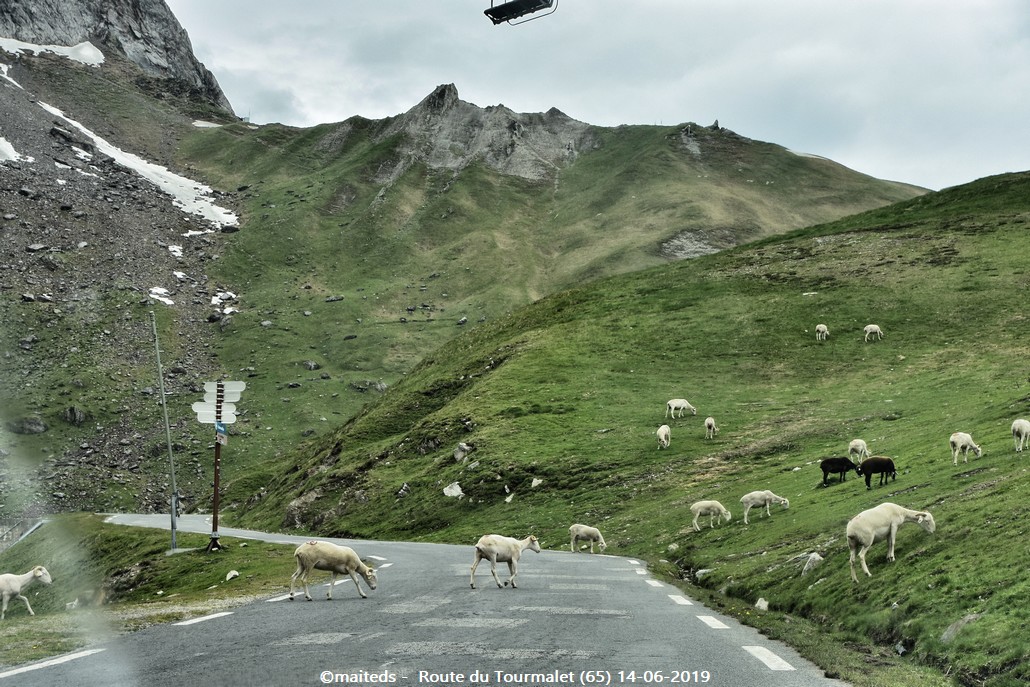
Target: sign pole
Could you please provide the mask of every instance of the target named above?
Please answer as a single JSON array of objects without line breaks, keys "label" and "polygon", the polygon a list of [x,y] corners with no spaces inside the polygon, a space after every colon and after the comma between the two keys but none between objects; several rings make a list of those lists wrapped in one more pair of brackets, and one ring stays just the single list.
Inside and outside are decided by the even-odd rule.
[{"label": "sign pole", "polygon": [[192,404],[192,409],[196,412],[199,422],[207,424],[215,424],[215,438],[212,525],[211,537],[207,548],[207,552],[222,548],[219,542],[218,525],[219,516],[221,447],[229,441],[226,425],[236,421],[236,407],[233,403],[239,400],[241,392],[246,388],[246,383],[238,381],[228,382],[205,382],[205,401]]},{"label": "sign pole", "polygon": [[[221,548],[218,537],[219,498],[220,492],[220,465],[221,443],[216,435],[214,462],[214,484],[212,530],[208,546],[206,552]],[[221,419],[222,402],[224,398],[224,385],[218,381],[216,389],[215,416],[215,424],[216,428],[221,425]]]}]

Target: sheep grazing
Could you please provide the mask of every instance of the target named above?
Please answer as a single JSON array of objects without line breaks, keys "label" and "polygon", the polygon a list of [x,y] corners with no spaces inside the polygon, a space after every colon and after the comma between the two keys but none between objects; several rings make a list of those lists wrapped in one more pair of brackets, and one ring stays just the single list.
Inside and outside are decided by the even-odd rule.
[{"label": "sheep grazing", "polygon": [[1017,419],[1012,422],[1011,430],[1015,446],[1016,452],[1022,452],[1025,444],[1030,440],[1030,421],[1023,419]]},{"label": "sheep grazing", "polygon": [[308,587],[309,574],[313,569],[331,572],[331,580],[327,594],[327,600],[331,600],[337,574],[348,574],[354,582],[361,598],[368,598],[359,584],[358,575],[360,574],[370,589],[375,590],[377,586],[377,576],[372,568],[364,564],[352,548],[322,541],[313,540],[302,544],[296,548],[294,555],[297,562],[297,569],[291,577],[289,600],[293,601],[295,584],[298,580],[302,583],[306,600],[312,600]]},{"label": "sheep grazing", "polygon": [[671,438],[671,428],[667,425],[663,424],[658,429],[656,433],[659,446],[659,449],[667,448],[670,446]]},{"label": "sheep grazing", "polygon": [[861,439],[854,439],[849,444],[849,457],[855,457],[859,460],[871,456],[865,441]]},{"label": "sheep grazing", "polygon": [[600,531],[596,528],[581,524],[573,524],[569,529],[571,540],[570,548],[574,553],[577,541],[582,541],[589,542],[590,546],[590,553],[594,553],[594,544],[597,543],[602,554],[606,548],[606,544]]},{"label": "sheep grazing", "polygon": [[691,505],[690,509],[693,514],[693,520],[692,525],[695,531],[701,531],[698,521],[700,516],[707,515],[710,517],[710,528],[714,528],[714,519],[718,517],[730,522],[731,518],[731,514],[720,502],[713,500],[699,501]]},{"label": "sheep grazing", "polygon": [[884,503],[871,509],[863,511],[849,521],[846,532],[850,553],[849,565],[853,582],[858,583],[854,563],[857,554],[864,572],[871,577],[866,561],[866,554],[870,547],[877,542],[887,539],[888,543],[887,561],[895,561],[895,541],[898,528],[908,522],[915,522],[928,532],[933,533],[936,527],[932,514],[928,512],[911,510],[893,503]]},{"label": "sheep grazing", "polygon": [[949,442],[953,456],[953,463],[957,466],[957,457],[959,452],[963,451],[964,463],[968,463],[968,454],[969,450],[973,450],[977,458],[982,457],[982,451],[981,447],[975,444],[970,434],[963,432],[956,432],[950,435]]},{"label": "sheep grazing", "polygon": [[868,342],[873,335],[878,340],[883,338],[883,333],[880,327],[875,324],[869,324],[864,327],[864,341]]},{"label": "sheep grazing", "polygon": [[[475,572],[481,560],[486,559],[491,562],[491,573],[498,587],[501,588],[510,584],[513,589],[517,588],[515,581],[517,574],[517,564],[522,552],[527,548],[537,553],[541,551],[537,538],[531,535],[521,540],[496,534],[483,535],[475,546],[474,561],[471,568],[470,581],[471,588],[475,590]],[[507,562],[510,578],[502,585],[496,573],[496,562]]]},{"label": "sheep grazing", "polygon": [[739,499],[744,506],[744,524],[749,524],[748,518],[748,514],[751,508],[756,507],[764,507],[768,516],[771,516],[770,507],[773,504],[782,504],[785,509],[789,507],[789,499],[778,496],[768,490],[749,492]]},{"label": "sheep grazing", "polygon": [[716,425],[715,418],[710,416],[705,419],[705,438],[710,439],[714,438],[715,434],[719,433],[719,429]]},{"label": "sheep grazing", "polygon": [[879,487],[887,484],[889,478],[896,480],[896,469],[892,459],[885,456],[872,456],[861,463],[856,470],[857,474],[865,476],[865,481],[867,489],[871,489],[871,476],[875,474],[880,474]]},{"label": "sheep grazing", "polygon": [[40,565],[35,567],[23,574],[4,573],[0,575],[0,594],[2,594],[2,609],[0,609],[0,620],[4,620],[9,601],[12,597],[23,601],[30,615],[35,615],[26,596],[21,591],[37,581],[49,586],[52,582],[52,577],[45,567]]},{"label": "sheep grazing", "polygon": [[855,470],[857,475],[857,465],[846,457],[831,457],[821,461],[820,466],[823,473],[823,485],[828,487],[828,478],[829,474],[839,474],[839,482],[845,481],[847,471]]},{"label": "sheep grazing", "polygon": [[[682,417],[684,410],[690,410],[693,416],[697,414],[696,409],[685,399],[672,399],[667,402],[666,414],[666,418],[668,418],[671,411],[673,418]],[[677,415],[677,411],[679,411],[679,415]]]},{"label": "sheep grazing", "polygon": [[829,337],[830,333],[827,326],[824,324],[818,324],[815,329],[816,333],[816,337],[817,341],[825,341]]}]

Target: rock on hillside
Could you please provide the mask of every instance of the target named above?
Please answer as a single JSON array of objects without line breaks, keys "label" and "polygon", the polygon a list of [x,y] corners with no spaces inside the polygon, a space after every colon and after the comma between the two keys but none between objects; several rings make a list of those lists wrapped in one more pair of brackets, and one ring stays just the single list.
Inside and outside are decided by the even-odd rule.
[{"label": "rock on hillside", "polygon": [[88,41],[105,52],[112,51],[126,57],[150,77],[179,83],[182,87],[169,90],[195,93],[229,113],[232,108],[213,75],[195,57],[187,34],[163,0],[106,0],[102,3],[89,0],[14,0],[0,4],[0,36],[40,45],[71,46]]}]

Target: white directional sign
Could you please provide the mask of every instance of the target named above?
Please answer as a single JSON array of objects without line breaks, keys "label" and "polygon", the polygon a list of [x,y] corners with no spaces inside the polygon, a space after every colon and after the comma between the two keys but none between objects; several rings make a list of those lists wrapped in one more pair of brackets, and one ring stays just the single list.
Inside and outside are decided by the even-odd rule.
[{"label": "white directional sign", "polygon": [[[220,400],[224,402],[235,402],[240,400],[241,392],[236,391],[234,392],[224,392],[222,395]],[[204,401],[210,403],[216,403],[219,399],[217,392],[208,392],[204,394]]]},{"label": "white directional sign", "polygon": [[238,381],[228,381],[224,382],[204,382],[204,388],[205,392],[216,392],[220,384],[224,392],[242,392],[246,387],[246,383]]},{"label": "white directional sign", "polygon": [[211,412],[198,412],[197,414],[198,422],[206,424],[213,424],[217,421],[226,424],[231,424],[236,422],[236,416],[233,414],[227,414],[223,412],[218,419],[213,411]]},{"label": "white directional sign", "polygon": [[[192,404],[191,408],[194,412],[215,414],[217,410],[217,403],[200,402],[196,402]],[[220,407],[222,415],[230,415],[236,413],[236,406],[232,403],[221,403]]]}]

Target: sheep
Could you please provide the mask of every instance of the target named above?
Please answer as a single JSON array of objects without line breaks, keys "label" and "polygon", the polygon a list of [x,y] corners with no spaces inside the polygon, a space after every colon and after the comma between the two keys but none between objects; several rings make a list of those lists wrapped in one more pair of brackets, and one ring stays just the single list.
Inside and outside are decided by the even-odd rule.
[{"label": "sheep", "polygon": [[710,528],[714,528],[713,522],[716,516],[729,522],[731,521],[731,514],[720,502],[713,500],[705,500],[694,503],[689,507],[694,516],[692,525],[695,531],[702,530],[698,524],[699,517],[703,515],[709,515],[710,519]]},{"label": "sheep", "polygon": [[[517,564],[522,552],[527,548],[537,553],[541,551],[537,537],[530,535],[521,540],[496,534],[483,535],[475,545],[474,561],[471,567],[470,582],[471,589],[475,589],[475,572],[481,560],[486,559],[491,562],[491,573],[498,587],[506,586],[510,584],[513,589],[517,588],[515,581],[517,574]],[[507,563],[510,575],[509,579],[502,585],[496,573],[496,565],[498,561]]]},{"label": "sheep", "polygon": [[883,338],[883,333],[881,329],[878,325],[874,324],[869,324],[864,327],[864,341],[868,342],[871,337],[875,335],[878,340]]},{"label": "sheep", "polygon": [[1016,452],[1022,452],[1024,446],[1030,439],[1030,421],[1023,419],[1017,419],[1012,422],[1011,430],[1014,441]]},{"label": "sheep", "polygon": [[888,540],[888,549],[887,560],[891,562],[895,561],[895,541],[898,528],[906,522],[915,522],[930,534],[935,531],[935,522],[930,512],[911,510],[893,503],[884,503],[871,509],[863,511],[849,521],[846,531],[850,552],[849,565],[853,582],[859,583],[854,567],[856,551],[863,570],[868,576],[872,577],[866,562],[866,553],[873,544],[884,539]]},{"label": "sheep", "polygon": [[659,449],[670,447],[671,435],[671,430],[669,426],[663,423],[658,429],[656,433],[659,446]]},{"label": "sheep", "polygon": [[820,466],[823,473],[823,485],[828,487],[828,474],[839,474],[839,482],[845,481],[847,472],[853,470],[857,471],[858,466],[847,457],[831,457],[821,461]]},{"label": "sheep", "polygon": [[955,432],[949,437],[949,442],[953,456],[953,462],[957,467],[957,458],[959,451],[963,451],[964,463],[968,463],[968,453],[971,448],[979,459],[982,455],[982,448],[975,444],[970,434],[963,432]]},{"label": "sheep", "polygon": [[880,474],[879,486],[885,485],[890,477],[896,481],[896,469],[892,459],[885,456],[872,456],[860,464],[856,470],[857,474],[865,476],[865,481],[867,489],[871,489],[871,478],[873,474]]},{"label": "sheep", "polygon": [[849,457],[856,456],[858,460],[871,456],[865,441],[861,439],[854,439],[849,444]]},{"label": "sheep", "polygon": [[573,552],[576,550],[576,544],[578,540],[586,541],[590,543],[590,552],[594,554],[594,542],[598,543],[600,551],[603,553],[606,548],[606,544],[600,531],[596,528],[581,524],[572,524],[569,529],[571,539],[571,543],[570,547]]},{"label": "sheep", "polygon": [[762,491],[753,491],[744,495],[740,500],[744,507],[744,525],[749,524],[748,517],[748,513],[752,507],[765,507],[767,516],[771,516],[770,509],[771,504],[782,504],[786,510],[789,506],[789,499],[778,496],[767,489]]},{"label": "sheep", "polygon": [[816,333],[816,337],[817,341],[824,341],[829,337],[830,333],[827,326],[824,324],[818,324],[815,329]]},{"label": "sheep", "polygon": [[7,611],[9,600],[13,597],[23,601],[30,615],[35,615],[26,596],[21,591],[37,581],[49,586],[52,582],[52,577],[45,567],[38,565],[21,575],[10,573],[0,574],[0,594],[2,594],[2,608],[0,608],[0,620],[4,619]]},{"label": "sheep", "polygon": [[312,569],[331,572],[331,580],[327,594],[327,600],[332,600],[332,591],[336,581],[337,574],[348,574],[354,582],[360,597],[367,598],[359,583],[357,575],[361,574],[370,590],[377,589],[377,575],[372,568],[364,564],[352,548],[323,541],[312,540],[298,546],[294,553],[298,568],[291,577],[289,600],[293,601],[295,584],[298,580],[303,584],[305,600],[312,601],[308,586],[308,578]]},{"label": "sheep", "polygon": [[715,418],[710,416],[705,419],[705,427],[706,431],[705,438],[714,438],[714,435],[718,433],[719,429],[716,425]]},{"label": "sheep", "polygon": [[[672,399],[667,402],[666,414],[666,418],[668,418],[671,410],[673,418],[682,417],[683,411],[689,409],[693,416],[697,414],[696,408],[695,408],[685,399],[680,398],[676,399]],[[678,416],[675,411],[680,411]]]}]

